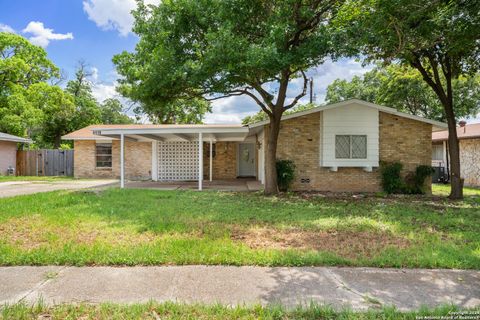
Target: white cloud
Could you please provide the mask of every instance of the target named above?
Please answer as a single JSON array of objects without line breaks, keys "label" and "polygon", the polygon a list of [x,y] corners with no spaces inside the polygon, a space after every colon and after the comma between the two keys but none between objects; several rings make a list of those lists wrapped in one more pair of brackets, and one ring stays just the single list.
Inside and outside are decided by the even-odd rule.
[{"label": "white cloud", "polygon": [[98,68],[94,67],[91,68],[91,74],[93,75],[91,75],[93,82],[97,82],[99,77]]},{"label": "white cloud", "polygon": [[[97,26],[107,30],[116,30],[123,36],[127,36],[131,31],[134,21],[131,11],[136,8],[136,0],[83,0],[83,9],[88,16],[89,19],[96,23]],[[160,0],[146,0],[145,4],[158,4]]]},{"label": "white cloud", "polygon": [[14,29],[8,25],[0,23],[0,32],[15,33],[16,33]]},{"label": "white cloud", "polygon": [[53,32],[54,30],[49,28],[45,28],[43,22],[31,21],[26,28],[21,31],[24,33],[29,33],[33,35],[28,38],[32,44],[37,45],[46,48],[51,40],[62,40],[73,39],[73,34],[71,33],[62,34]]},{"label": "white cloud", "polygon": [[119,96],[115,88],[116,84],[115,83],[111,84],[98,83],[94,83],[92,88],[92,92],[93,96],[98,100],[96,101],[102,102],[107,99],[112,98],[118,98]]}]

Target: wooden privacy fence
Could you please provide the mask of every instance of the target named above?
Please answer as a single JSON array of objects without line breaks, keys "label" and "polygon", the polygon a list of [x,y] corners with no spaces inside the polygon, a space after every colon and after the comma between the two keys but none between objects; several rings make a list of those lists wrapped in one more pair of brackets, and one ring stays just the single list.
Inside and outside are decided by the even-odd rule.
[{"label": "wooden privacy fence", "polygon": [[21,150],[17,151],[16,175],[21,176],[73,176],[73,172],[74,150],[43,149],[39,150]]}]

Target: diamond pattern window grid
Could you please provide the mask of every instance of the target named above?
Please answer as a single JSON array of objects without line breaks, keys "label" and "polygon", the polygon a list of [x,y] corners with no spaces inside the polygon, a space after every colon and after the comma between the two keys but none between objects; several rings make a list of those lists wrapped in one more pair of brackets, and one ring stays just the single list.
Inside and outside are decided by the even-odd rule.
[{"label": "diamond pattern window grid", "polygon": [[158,142],[158,174],[159,180],[168,181],[179,181],[198,180],[199,169],[198,154],[198,142]]},{"label": "diamond pattern window grid", "polygon": [[336,135],[335,138],[335,157],[338,159],[349,159],[350,157],[350,136],[348,135]]},{"label": "diamond pattern window grid", "polygon": [[335,155],[337,159],[367,159],[367,135],[335,135]]},{"label": "diamond pattern window grid", "polygon": [[364,135],[352,135],[351,138],[351,142],[352,158],[355,159],[366,159],[367,157],[367,137]]}]

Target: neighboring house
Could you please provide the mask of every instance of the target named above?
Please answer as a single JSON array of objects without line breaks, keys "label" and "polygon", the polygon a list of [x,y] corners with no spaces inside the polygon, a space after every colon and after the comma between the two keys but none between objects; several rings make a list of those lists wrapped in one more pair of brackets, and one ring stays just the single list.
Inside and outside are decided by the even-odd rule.
[{"label": "neighboring house", "polygon": [[13,174],[15,174],[16,161],[17,145],[19,143],[31,143],[31,140],[4,133],[0,132],[0,175],[6,175],[9,173],[9,169],[13,170]]},{"label": "neighboring house", "polygon": [[[354,99],[284,116],[282,120],[277,155],[279,159],[289,159],[294,161],[297,169],[293,189],[298,190],[372,192],[381,191],[379,168],[380,161],[403,163],[405,172],[414,171],[417,166],[431,164],[431,143],[432,131],[445,130],[446,124],[399,112],[394,109]],[[240,177],[253,177],[264,183],[265,167],[264,163],[269,126],[267,121],[246,126],[238,125],[97,125],[87,127],[64,136],[64,140],[74,140],[75,160],[75,177],[114,177],[160,181],[197,180],[201,189],[203,179],[234,179]]]},{"label": "neighboring house", "polygon": [[[460,153],[461,177],[464,178],[464,184],[467,186],[480,186],[480,123],[468,125],[462,120],[457,128],[457,133],[459,141]],[[433,133],[432,138],[432,166],[438,168],[437,171],[445,174],[446,179],[442,180],[448,180],[449,167],[448,146],[448,130]]]}]

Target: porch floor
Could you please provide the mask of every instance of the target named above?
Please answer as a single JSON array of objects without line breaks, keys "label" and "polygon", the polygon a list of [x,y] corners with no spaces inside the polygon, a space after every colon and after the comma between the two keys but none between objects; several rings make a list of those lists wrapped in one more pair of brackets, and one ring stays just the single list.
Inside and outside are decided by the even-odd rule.
[{"label": "porch floor", "polygon": [[[211,181],[205,180],[203,182],[203,190],[233,191],[257,191],[263,189],[263,185],[259,181],[252,179],[233,179],[229,180],[215,180]],[[198,190],[198,181],[173,181],[169,182],[153,181],[127,181],[125,185],[126,188],[141,188],[148,189],[171,190]]]}]

